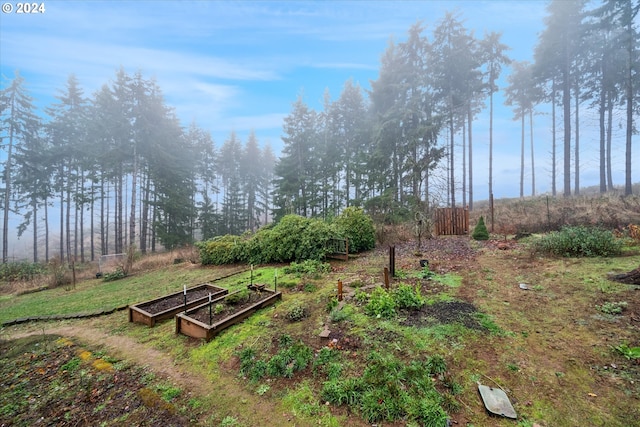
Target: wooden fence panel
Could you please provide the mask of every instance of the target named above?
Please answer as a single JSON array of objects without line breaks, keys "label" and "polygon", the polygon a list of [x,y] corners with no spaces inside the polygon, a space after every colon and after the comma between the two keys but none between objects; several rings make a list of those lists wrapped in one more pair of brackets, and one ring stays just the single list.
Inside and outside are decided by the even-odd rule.
[{"label": "wooden fence panel", "polygon": [[469,231],[469,211],[465,208],[437,208],[434,213],[435,235],[466,235]]}]

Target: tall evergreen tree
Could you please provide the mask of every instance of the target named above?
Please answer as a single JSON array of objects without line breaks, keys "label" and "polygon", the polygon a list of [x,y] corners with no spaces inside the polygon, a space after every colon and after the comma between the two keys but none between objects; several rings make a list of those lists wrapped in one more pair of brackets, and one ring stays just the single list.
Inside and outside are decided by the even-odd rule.
[{"label": "tall evergreen tree", "polygon": [[316,202],[320,199],[319,194],[313,194],[317,183],[316,169],[319,162],[314,152],[318,138],[317,125],[317,113],[308,107],[299,96],[293,107],[292,111],[284,120],[282,139],[284,143],[282,154],[275,167],[275,183],[278,196],[274,213],[275,217],[278,218],[289,213],[294,213],[304,216],[311,216],[316,207]]},{"label": "tall evergreen tree", "polygon": [[[7,153],[7,157],[4,166],[4,172],[3,225],[2,231],[3,239],[2,259],[3,263],[7,262],[9,253],[8,244],[10,207],[14,191],[12,184],[14,179],[14,149],[18,148],[23,153],[29,152],[40,143],[38,134],[40,126],[39,120],[35,112],[35,108],[32,97],[27,93],[24,78],[16,71],[13,80],[0,93],[0,140],[7,142],[3,146]],[[24,179],[24,185],[32,190],[30,196],[32,204],[34,235],[34,263],[37,259],[37,205],[40,197],[44,197],[41,184],[36,181],[38,178],[32,174],[27,165],[23,162],[21,171]],[[43,178],[40,174],[36,174],[39,178]]]},{"label": "tall evergreen tree", "polygon": [[71,220],[72,192],[74,196],[77,183],[81,178],[79,172],[79,151],[86,141],[86,126],[87,102],[77,79],[74,75],[69,75],[65,89],[56,97],[59,102],[46,109],[47,113],[51,118],[46,128],[51,150],[50,160],[54,168],[54,189],[59,195],[60,221],[60,257],[70,262],[72,261]]},{"label": "tall evergreen tree", "polygon": [[571,195],[571,91],[574,86],[574,82],[577,77],[577,59],[580,53],[579,49],[583,28],[582,23],[585,0],[552,0],[548,5],[547,9],[548,15],[545,20],[546,28],[541,34],[534,55],[536,67],[536,73],[540,79],[549,81],[554,80],[558,85],[562,94],[561,101],[563,109],[563,156],[564,188],[563,193],[565,197]]},{"label": "tall evergreen tree", "polygon": [[504,51],[511,49],[500,41],[501,33],[491,32],[484,37],[480,42],[480,46],[483,64],[485,68],[485,82],[489,95],[489,188],[489,196],[491,197],[493,193],[493,118],[494,114],[493,103],[494,95],[499,89],[496,82],[500,76],[503,65],[508,65],[511,61]]}]

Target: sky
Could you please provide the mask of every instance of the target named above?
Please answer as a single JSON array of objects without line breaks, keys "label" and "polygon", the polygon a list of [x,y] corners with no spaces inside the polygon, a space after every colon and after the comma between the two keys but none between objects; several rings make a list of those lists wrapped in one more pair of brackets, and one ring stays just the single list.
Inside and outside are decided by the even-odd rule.
[{"label": "sky", "polygon": [[[502,42],[512,48],[508,53],[513,60],[531,60],[538,35],[544,28],[546,2],[541,0],[435,1],[183,1],[167,0],[145,1],[73,1],[45,0],[43,13],[17,14],[17,1],[4,1],[0,15],[0,69],[3,89],[18,69],[26,81],[27,88],[41,109],[55,101],[53,96],[64,88],[69,75],[75,73],[87,97],[114,78],[120,66],[131,74],[140,71],[145,78],[155,78],[163,91],[167,104],[174,107],[184,127],[194,122],[210,132],[219,147],[233,130],[244,141],[253,128],[260,143],[269,143],[276,153],[280,152],[283,118],[291,112],[292,103],[300,96],[312,109],[321,110],[326,89],[334,100],[338,98],[346,81],[352,79],[366,90],[378,76],[380,58],[390,41],[403,42],[411,24],[422,21],[428,37],[447,12],[453,12],[478,39],[490,31],[502,32]],[[495,99],[494,134],[494,194],[496,198],[518,196],[520,173],[520,121],[513,121],[513,113],[499,94]],[[547,113],[534,117],[536,193],[550,192],[551,162],[551,122]],[[488,199],[488,107],[474,121],[474,200]],[[581,141],[581,184],[598,185],[598,140],[597,119],[586,114]],[[615,143],[614,184],[624,185],[624,132],[620,130]],[[525,195],[531,195],[530,152],[526,149]],[[640,148],[636,148],[631,161],[640,166]],[[562,184],[561,156],[558,161],[558,189]],[[507,68],[498,84],[506,87]],[[640,174],[637,167],[632,178],[634,182],[640,181]]]}]

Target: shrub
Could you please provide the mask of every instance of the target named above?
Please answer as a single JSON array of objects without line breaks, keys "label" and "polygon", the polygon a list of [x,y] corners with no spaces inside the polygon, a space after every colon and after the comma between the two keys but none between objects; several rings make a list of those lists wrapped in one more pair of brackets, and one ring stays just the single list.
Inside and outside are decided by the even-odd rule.
[{"label": "shrub", "polygon": [[422,307],[425,303],[425,301],[421,294],[420,289],[407,284],[400,284],[398,288],[394,290],[393,295],[395,302],[397,307],[401,309],[418,309]]},{"label": "shrub", "polygon": [[620,254],[622,249],[622,242],[614,236],[612,232],[598,228],[592,228],[580,226],[574,227],[566,227],[557,232],[553,232],[537,240],[533,245],[534,251],[554,255],[568,257],[594,257],[601,256],[605,257]]},{"label": "shrub", "polygon": [[247,262],[247,257],[246,253],[247,249],[247,243],[240,236],[228,235],[215,237],[216,238],[201,242],[197,242],[196,245],[200,253],[200,260],[203,265],[219,265],[243,262]]},{"label": "shrub", "polygon": [[391,294],[381,287],[377,287],[371,294],[367,303],[364,308],[365,313],[371,316],[374,316],[378,318],[393,318],[396,314],[396,310],[395,312],[396,304],[394,299]]},{"label": "shrub", "polygon": [[8,262],[0,265],[0,280],[8,282],[23,280],[31,280],[38,276],[42,275],[46,273],[46,268],[42,265],[37,263],[21,262]]},{"label": "shrub", "polygon": [[354,207],[347,207],[334,221],[334,225],[339,235],[346,237],[349,241],[349,252],[358,252],[370,250],[375,247],[375,228],[373,224],[373,220],[369,216],[365,214],[362,208]]},{"label": "shrub", "polygon": [[487,240],[489,239],[489,235],[488,231],[484,222],[484,218],[481,216],[473,231],[472,236],[473,240]]},{"label": "shrub", "polygon": [[115,281],[123,278],[127,276],[123,268],[121,267],[117,267],[115,271],[103,274],[103,281],[107,282],[111,281]]},{"label": "shrub", "polygon": [[287,311],[286,317],[289,321],[294,322],[300,321],[309,316],[307,308],[301,305],[296,304]]}]

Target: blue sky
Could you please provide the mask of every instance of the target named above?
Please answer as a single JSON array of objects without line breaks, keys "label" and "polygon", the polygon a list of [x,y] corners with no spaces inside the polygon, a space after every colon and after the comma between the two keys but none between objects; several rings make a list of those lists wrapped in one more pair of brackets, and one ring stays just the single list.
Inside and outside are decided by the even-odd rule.
[{"label": "blue sky", "polygon": [[[221,145],[233,129],[243,140],[252,128],[261,143],[269,142],[277,153],[281,147],[282,120],[300,93],[313,109],[321,110],[323,94],[327,88],[333,99],[337,99],[346,80],[352,78],[366,90],[377,77],[380,58],[390,40],[403,41],[410,26],[418,20],[423,21],[428,36],[447,11],[455,11],[468,29],[473,30],[479,39],[488,31],[503,32],[502,41],[512,48],[508,55],[517,60],[531,60],[538,33],[543,30],[546,2],[539,0],[517,1],[285,1],[281,2],[261,1],[240,2],[222,1],[66,1],[44,0],[45,12],[41,14],[20,15],[15,12],[16,1],[8,0],[15,11],[0,14],[0,71],[3,77],[2,88],[17,68],[26,79],[28,88],[40,106],[48,105],[72,72],[77,76],[87,96],[112,79],[121,65],[129,74],[140,70],[146,78],[155,78],[185,126],[194,120],[203,128],[210,131],[217,145]],[[519,193],[520,125],[498,95],[494,123],[494,192],[496,197],[515,197]],[[488,198],[488,108],[478,118],[474,125],[474,199],[479,200]],[[538,193],[550,191],[550,118],[544,115],[535,117],[536,161],[536,187]],[[581,155],[582,185],[594,185],[598,183],[597,121],[585,115]],[[624,153],[621,133],[615,161],[614,182],[623,185]],[[530,160],[527,146],[526,194],[530,193]],[[636,148],[632,162],[640,164],[640,149]],[[640,180],[637,169],[632,180]],[[559,168],[558,185],[563,177]]]}]

